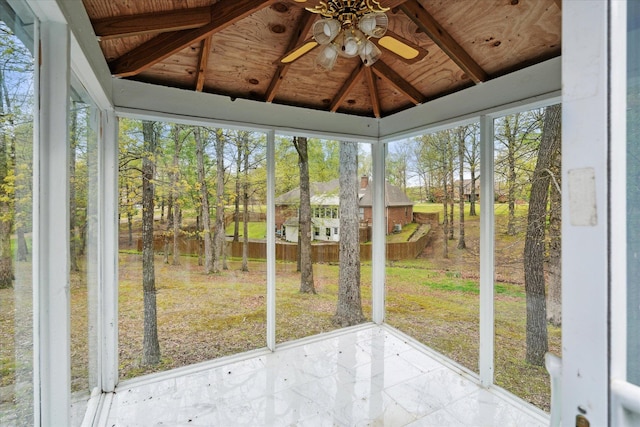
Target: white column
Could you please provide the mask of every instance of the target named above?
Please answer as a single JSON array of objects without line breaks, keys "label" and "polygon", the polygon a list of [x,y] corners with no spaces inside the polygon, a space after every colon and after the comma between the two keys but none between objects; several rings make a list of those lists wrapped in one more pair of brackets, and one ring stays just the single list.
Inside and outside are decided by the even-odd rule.
[{"label": "white column", "polygon": [[118,120],[113,110],[103,112],[102,131],[103,136],[100,149],[101,209],[100,213],[101,231],[101,278],[100,282],[101,298],[100,328],[101,326],[100,359],[102,391],[113,392],[118,381],[118,226],[118,137]]},{"label": "white column", "polygon": [[275,131],[272,130],[267,133],[267,299],[267,346],[271,351],[275,351],[276,339],[276,261],[275,238]]},{"label": "white column", "polygon": [[67,120],[69,96],[69,31],[65,24],[44,21],[41,25],[40,106],[40,120],[39,139],[34,158],[34,188],[35,192],[34,221],[34,248],[36,252],[34,262],[34,283],[38,288],[38,344],[40,387],[40,419],[35,421],[41,425],[68,425],[70,401],[70,299],[69,276],[69,153]]},{"label": "white column", "polygon": [[608,426],[608,320],[608,215],[607,208],[608,140],[609,118],[608,109],[609,87],[608,30],[609,1],[564,1],[562,7],[562,70],[563,78],[562,149],[562,299],[563,308],[562,341],[563,376],[562,380],[563,424],[572,425],[580,413],[587,418],[592,426]]},{"label": "white column", "polygon": [[386,272],[385,268],[386,246],[386,233],[384,196],[385,180],[385,155],[386,145],[380,142],[371,145],[372,155],[372,166],[373,170],[372,175],[373,194],[372,201],[372,216],[373,220],[372,233],[372,319],[375,323],[380,324],[384,322],[385,314],[385,288]]},{"label": "white column", "polygon": [[480,288],[480,343],[479,368],[481,384],[486,387],[493,385],[494,375],[494,244],[494,122],[492,116],[482,116],[480,120],[481,130],[480,153],[481,157],[480,162]]}]

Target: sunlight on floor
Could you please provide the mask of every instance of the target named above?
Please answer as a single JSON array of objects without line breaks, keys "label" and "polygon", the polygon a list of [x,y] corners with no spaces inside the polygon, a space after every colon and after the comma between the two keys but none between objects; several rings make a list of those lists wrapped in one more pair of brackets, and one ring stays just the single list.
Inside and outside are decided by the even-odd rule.
[{"label": "sunlight on floor", "polygon": [[463,372],[445,364],[423,347],[385,326],[367,325],[322,335],[281,346],[275,353],[260,351],[129,381],[121,385],[105,404],[108,414],[101,414],[106,426],[141,426],[160,425],[183,426],[299,426],[472,426],[548,426],[548,417],[541,412],[523,405],[500,392],[481,388],[474,379]]}]

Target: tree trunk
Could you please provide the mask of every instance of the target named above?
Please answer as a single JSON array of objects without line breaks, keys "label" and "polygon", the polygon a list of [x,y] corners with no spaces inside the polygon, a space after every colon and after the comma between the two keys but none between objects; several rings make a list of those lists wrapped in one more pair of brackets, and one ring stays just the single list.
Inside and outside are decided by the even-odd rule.
[{"label": "tree trunk", "polygon": [[180,193],[178,187],[178,183],[180,179],[180,165],[179,163],[182,146],[181,129],[180,125],[175,125],[173,130],[174,148],[170,188],[170,192],[174,207],[173,230],[172,229],[173,238],[172,261],[172,265],[176,266],[180,265],[180,253],[178,244],[179,242],[181,219],[181,210],[179,197]]},{"label": "tree trunk", "polygon": [[160,361],[160,350],[157,329],[156,294],[154,262],[153,240],[154,212],[154,186],[153,181],[155,170],[154,160],[157,146],[157,135],[154,122],[143,121],[144,147],[145,155],[142,160],[142,244],[144,317],[143,348],[142,365],[157,365]]},{"label": "tree trunk", "polygon": [[517,115],[516,118],[516,123],[514,126],[513,132],[510,131],[509,122],[510,121],[506,120],[507,128],[507,133],[509,140],[507,157],[508,171],[507,183],[508,187],[508,217],[507,234],[511,236],[516,235],[515,218],[515,209],[516,187],[516,161],[515,133],[518,129],[517,122]]},{"label": "tree trunk", "polygon": [[[176,199],[174,206],[174,212],[178,218],[174,218],[173,225],[173,238],[172,261],[172,265],[176,266],[180,265],[180,257],[179,242],[181,219],[181,212],[179,203]],[[180,213],[180,215],[176,214]]]},{"label": "tree trunk", "polygon": [[196,216],[196,236],[197,246],[198,266],[203,266],[202,251],[202,239],[201,235],[202,231],[201,227],[200,220],[202,214],[200,213],[201,214]]},{"label": "tree trunk", "polygon": [[470,211],[469,215],[472,216],[477,216],[476,209],[476,181],[475,168],[471,168],[470,174],[471,176],[471,180],[470,178],[471,183],[470,206]]},{"label": "tree trunk", "polygon": [[213,271],[213,253],[211,231],[210,217],[209,198],[204,166],[204,143],[202,139],[201,132],[199,127],[195,127],[194,132],[194,136],[196,140],[196,151],[197,165],[198,181],[200,185],[200,194],[202,214],[202,226],[203,232],[202,237],[204,244],[205,272],[210,275]]},{"label": "tree trunk", "polygon": [[316,293],[314,284],[312,258],[311,246],[312,234],[312,225],[310,201],[309,162],[308,164],[307,137],[294,137],[293,142],[298,154],[298,160],[300,175],[300,196],[299,219],[299,243],[301,279],[300,288],[300,293]]},{"label": "tree trunk", "polygon": [[561,287],[561,194],[560,190],[561,186],[561,144],[558,144],[557,150],[554,156],[550,170],[552,174],[552,182],[550,190],[549,227],[548,250],[548,259],[547,266],[549,283],[548,284],[547,309],[547,318],[550,323],[556,326],[561,326],[562,318]]},{"label": "tree trunk", "polygon": [[559,132],[560,124],[560,106],[556,105],[546,108],[542,135],[539,150],[531,187],[526,235],[525,239],[524,256],[525,290],[526,294],[526,361],[531,364],[543,367],[544,361],[544,355],[548,350],[544,269],[545,233],[546,210],[550,179],[548,171],[555,152],[560,142]]},{"label": "tree trunk", "polygon": [[243,239],[242,262],[242,271],[249,272],[248,263],[248,253],[249,239],[248,234],[249,212],[248,208],[249,202],[249,147],[248,134],[243,132],[243,148],[244,164],[243,191]]},{"label": "tree trunk", "polygon": [[29,254],[28,247],[26,242],[24,229],[21,225],[16,231],[17,235],[17,261],[27,261],[28,255]]},{"label": "tree trunk", "polygon": [[133,225],[132,223],[133,219],[132,206],[132,202],[130,198],[130,192],[131,190],[128,181],[125,189],[127,193],[126,197],[127,209],[127,215],[126,213],[127,218],[128,240],[128,246],[131,247],[133,246]]},{"label": "tree trunk", "polygon": [[241,172],[241,168],[243,160],[244,141],[238,133],[237,142],[236,172],[235,187],[234,216],[234,228],[233,241],[238,243],[239,239],[239,233],[240,211],[241,187],[241,180],[240,176]]},{"label": "tree trunk", "polygon": [[353,142],[340,142],[339,182],[340,186],[339,209],[340,234],[339,267],[339,284],[337,310],[332,322],[342,327],[354,325],[366,321],[362,310],[360,290],[360,255],[359,232],[358,182],[357,165],[358,144]]},{"label": "tree trunk", "polygon": [[[0,285],[0,289],[13,287],[13,267],[11,249],[11,245],[12,221],[13,215],[11,203],[12,198],[3,187],[5,186],[0,186]],[[9,174],[10,167],[8,158],[9,144],[9,136],[3,131],[0,140],[0,183],[5,183]],[[5,109],[4,103],[0,102],[0,114],[4,115],[8,113]],[[0,80],[3,89],[5,88],[4,73],[0,71]]]},{"label": "tree trunk", "polygon": [[168,265],[169,261],[169,235],[173,227],[173,198],[170,190],[169,194],[167,206],[167,221],[164,235],[163,236],[163,262]]},{"label": "tree trunk", "polygon": [[214,273],[219,273],[223,267],[224,245],[225,241],[224,226],[224,150],[225,138],[221,130],[216,130],[216,170],[216,213],[213,240],[213,249],[214,253],[213,270]]},{"label": "tree trunk", "polygon": [[70,262],[70,270],[75,272],[79,271],[78,259],[79,255],[79,239],[77,227],[77,212],[76,189],[76,158],[77,136],[77,103],[73,101],[70,112],[71,120],[69,132],[69,141],[70,145],[69,150],[69,214],[70,236],[70,246],[69,250]]},{"label": "tree trunk", "polygon": [[459,130],[457,135],[458,141],[459,176],[459,237],[457,247],[457,249],[466,249],[465,234],[465,219],[464,180],[464,153],[465,135],[464,128],[460,128],[463,130]]},{"label": "tree trunk", "polygon": [[[444,212],[443,217],[443,258],[448,258],[448,246],[449,224],[449,217],[448,210],[449,204],[448,199],[449,195],[447,179],[447,174],[445,170],[443,173],[443,208]],[[443,166],[447,163],[443,162]]]}]

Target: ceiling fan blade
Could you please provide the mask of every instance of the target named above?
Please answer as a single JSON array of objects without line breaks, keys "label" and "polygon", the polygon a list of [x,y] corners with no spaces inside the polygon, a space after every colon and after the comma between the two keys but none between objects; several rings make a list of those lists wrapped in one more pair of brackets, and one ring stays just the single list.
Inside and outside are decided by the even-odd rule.
[{"label": "ceiling fan blade", "polygon": [[318,46],[318,43],[312,39],[308,39],[300,45],[292,50],[286,53],[280,58],[278,62],[284,64],[288,64],[293,62],[312,50]]},{"label": "ceiling fan blade", "polygon": [[381,47],[389,51],[394,54],[400,59],[408,63],[416,62],[424,58],[428,54],[427,50],[408,40],[388,30],[387,30],[386,34],[379,39],[371,39]]}]

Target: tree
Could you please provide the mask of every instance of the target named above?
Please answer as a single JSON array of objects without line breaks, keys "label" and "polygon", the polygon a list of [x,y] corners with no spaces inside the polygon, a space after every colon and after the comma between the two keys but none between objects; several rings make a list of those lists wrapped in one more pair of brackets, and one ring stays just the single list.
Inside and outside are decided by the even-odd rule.
[{"label": "tree", "polygon": [[479,165],[480,158],[479,141],[480,141],[479,134],[479,127],[477,123],[469,125],[469,137],[465,146],[464,158],[469,167],[470,179],[470,184],[471,190],[469,203],[470,209],[469,216],[476,216],[476,192],[477,172]]},{"label": "tree", "polygon": [[359,232],[358,188],[357,165],[358,144],[353,142],[340,142],[340,202],[339,206],[340,228],[339,273],[339,284],[337,310],[332,322],[340,326],[350,326],[360,323],[365,320],[362,310],[360,290],[360,255]]},{"label": "tree", "polygon": [[306,137],[294,137],[292,141],[295,148],[298,154],[298,161],[300,176],[300,195],[299,212],[298,216],[299,220],[299,240],[298,244],[300,256],[300,268],[301,274],[300,293],[316,293],[313,276],[313,270],[311,248],[311,240],[312,236],[311,223],[310,191],[309,172],[309,159],[307,149],[308,142]]},{"label": "tree", "polygon": [[507,229],[507,235],[516,235],[516,224],[515,209],[516,201],[522,190],[521,179],[530,177],[524,173],[527,163],[531,160],[535,153],[539,138],[540,116],[538,111],[534,111],[521,112],[508,116],[503,117],[497,121],[495,138],[501,145],[501,151],[496,163],[496,173],[501,172],[506,178],[508,207],[509,211]]},{"label": "tree", "polygon": [[223,268],[223,260],[225,240],[224,219],[224,210],[225,206],[224,199],[224,176],[225,172],[224,159],[224,150],[226,138],[221,129],[217,129],[215,132],[216,174],[216,205],[215,222],[213,238],[213,273],[219,273]]},{"label": "tree", "polygon": [[[463,126],[461,126],[456,129],[455,134],[457,142],[459,167],[458,169],[459,173],[459,219],[459,237],[457,247],[457,249],[466,249],[465,234],[465,219],[464,180],[464,160],[465,144],[468,128]],[[475,189],[472,188],[471,192],[474,193]]]},{"label": "tree", "polygon": [[550,323],[556,326],[561,326],[562,321],[561,280],[561,226],[562,222],[561,213],[561,152],[559,143],[553,157],[549,171],[551,177],[549,210],[548,221],[548,236],[547,265],[548,279],[547,312],[547,318]]},{"label": "tree", "polygon": [[249,236],[248,238],[249,230],[248,232],[249,216],[249,132],[243,132],[242,139],[241,149],[244,166],[243,183],[242,182],[243,194],[243,234],[242,267],[242,271],[249,272],[248,263],[248,244]]},{"label": "tree", "polygon": [[559,104],[546,108],[544,115],[543,129],[535,168],[532,180],[524,250],[524,262],[526,305],[526,361],[531,364],[540,366],[544,365],[544,355],[548,349],[544,268],[545,236],[545,227],[549,186],[551,178],[549,172],[553,157],[560,144],[560,137],[559,133],[561,117],[561,109]]},{"label": "tree", "polygon": [[158,132],[155,122],[143,121],[143,127],[144,151],[142,161],[142,244],[144,319],[143,348],[142,364],[147,365],[157,365],[160,361],[160,351],[157,328],[156,293],[155,280],[153,239],[154,235],[154,188],[155,158],[157,154],[158,138]]},{"label": "tree", "polygon": [[202,136],[200,127],[194,127],[194,135],[196,142],[196,151],[198,183],[200,190],[200,203],[202,223],[204,247],[205,265],[205,270],[206,274],[211,274],[214,270],[213,259],[214,257],[213,252],[211,232],[209,196],[207,186],[204,157],[205,146],[204,139]]},{"label": "tree", "polygon": [[76,183],[76,152],[78,144],[78,109],[81,108],[76,100],[72,100],[71,104],[69,134],[69,151],[70,155],[69,164],[69,179],[70,183],[69,190],[69,211],[70,233],[70,270],[75,272],[79,271],[78,259],[80,255],[80,240],[77,226]]}]

